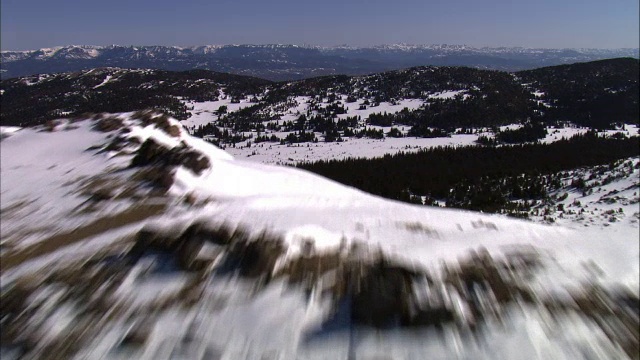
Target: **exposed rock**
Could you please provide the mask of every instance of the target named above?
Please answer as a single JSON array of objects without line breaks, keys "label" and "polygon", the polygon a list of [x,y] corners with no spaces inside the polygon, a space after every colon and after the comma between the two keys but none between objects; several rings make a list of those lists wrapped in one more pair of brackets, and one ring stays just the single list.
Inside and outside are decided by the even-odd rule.
[{"label": "exposed rock", "polygon": [[121,136],[117,136],[110,141],[109,144],[102,148],[100,152],[119,151],[127,147],[130,143],[128,139]]},{"label": "exposed rock", "polygon": [[404,321],[402,325],[409,326],[433,326],[440,327],[444,324],[455,321],[456,315],[453,310],[444,306],[440,306],[436,307],[416,310],[409,318]]},{"label": "exposed rock", "polygon": [[156,112],[152,110],[136,111],[131,117],[138,120],[145,126],[154,125],[166,133],[170,136],[175,137],[179,137],[181,133],[181,128],[177,125],[172,125],[170,121],[168,116]]},{"label": "exposed rock", "polygon": [[185,233],[175,236],[169,236],[152,231],[144,230],[138,233],[133,248],[129,251],[128,255],[130,262],[135,263],[145,254],[149,252],[159,252],[168,254],[174,258],[176,264],[180,268],[186,271],[200,272],[205,270],[223,253],[223,248],[218,248],[211,244],[204,244],[207,240],[205,237],[197,236],[192,232],[186,231]]},{"label": "exposed rock", "polygon": [[131,166],[134,167],[142,166],[153,165],[157,163],[162,163],[167,156],[169,152],[168,148],[158,143],[152,139],[147,139],[140,147],[137,152],[135,157],[132,159]]},{"label": "exposed rock", "polygon": [[44,126],[44,131],[50,132],[54,132],[59,130],[58,127],[60,127],[64,122],[61,120],[50,120],[46,122]]},{"label": "exposed rock", "polygon": [[[277,237],[264,233],[255,240],[243,241],[239,241],[232,243],[228,252],[223,266],[224,270],[229,270],[236,271],[242,276],[253,278],[260,278],[267,282],[271,280],[277,260],[284,254],[285,249],[281,240]],[[272,239],[265,239],[270,236]]]},{"label": "exposed rock", "polygon": [[[315,254],[308,256],[302,256],[291,259],[287,262],[286,267],[280,271],[280,275],[284,275],[288,276],[290,282],[295,283],[305,284],[309,291],[315,285],[319,278],[329,271],[336,270],[344,271],[346,259],[338,252],[329,252],[321,254]],[[335,293],[343,293],[336,289]]]},{"label": "exposed rock", "polygon": [[179,126],[175,125],[171,125],[166,129],[164,129],[166,133],[173,137],[179,137],[181,133],[181,129]]},{"label": "exposed rock", "polygon": [[110,190],[112,189],[104,188],[99,188],[94,191],[90,196],[90,200],[94,202],[99,202],[111,199],[116,195]]},{"label": "exposed rock", "polygon": [[200,175],[202,172],[210,167],[210,162],[208,158],[200,153],[194,150],[188,150],[182,151],[178,150],[173,156],[175,157],[171,160],[177,165],[181,165],[189,169],[197,175]]},{"label": "exposed rock", "polygon": [[131,167],[136,167],[152,165],[164,167],[173,166],[182,166],[189,169],[197,175],[199,175],[206,169],[210,167],[210,162],[208,158],[199,152],[181,145],[170,149],[158,143],[152,139],[148,139],[141,145],[131,163]]},{"label": "exposed rock", "polygon": [[247,236],[240,231],[237,234],[231,227],[224,225],[212,226],[205,223],[195,223],[188,228],[181,236],[184,237],[203,241],[207,241],[215,244],[224,245],[230,244],[233,239],[240,237],[244,238]]},{"label": "exposed rock", "polygon": [[93,128],[98,131],[105,132],[109,132],[117,130],[123,128],[125,122],[121,118],[114,116],[110,116],[105,118],[101,118],[95,122]]},{"label": "exposed rock", "polygon": [[405,322],[410,318],[410,307],[413,299],[412,290],[412,275],[410,271],[401,267],[391,265],[384,261],[380,261],[374,264],[362,268],[363,272],[362,277],[354,284],[353,293],[351,298],[352,320],[356,323],[378,327]]},{"label": "exposed rock", "polygon": [[132,326],[132,327],[124,338],[122,339],[121,344],[123,346],[132,346],[137,347],[141,346],[145,344],[151,332],[153,327],[151,323],[147,321],[140,321]]},{"label": "exposed rock", "polygon": [[133,113],[130,117],[133,119],[140,120],[142,124],[146,126],[150,124],[151,123],[151,119],[157,115],[155,111],[147,109],[148,110],[140,110]]}]

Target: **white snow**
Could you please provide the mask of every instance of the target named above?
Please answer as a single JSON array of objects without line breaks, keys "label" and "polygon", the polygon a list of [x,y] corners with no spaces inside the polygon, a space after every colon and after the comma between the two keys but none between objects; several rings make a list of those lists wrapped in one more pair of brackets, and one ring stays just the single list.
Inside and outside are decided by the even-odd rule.
[{"label": "white snow", "polygon": [[0,137],[3,137],[8,136],[22,129],[21,127],[11,126],[0,126]]},{"label": "white snow", "polygon": [[241,98],[239,103],[232,103],[230,98],[226,98],[223,91],[221,95],[221,100],[214,101],[200,102],[185,101],[185,105],[189,107],[193,107],[193,110],[188,110],[193,114],[190,118],[181,122],[187,128],[200,126],[201,125],[205,125],[219,119],[219,115],[216,113],[221,106],[226,106],[228,113],[237,111],[243,108],[251,106],[256,104]]},{"label": "white snow", "polygon": [[99,84],[93,87],[93,89],[99,88],[99,87],[103,86],[111,80],[113,76],[109,74],[107,76],[106,74],[104,81]]},{"label": "white snow", "polygon": [[469,96],[470,95],[465,94],[467,90],[451,90],[447,91],[444,91],[430,95],[429,97],[431,98],[442,99],[451,99],[455,97],[460,94],[463,94],[463,98],[465,98]]},{"label": "white snow", "polygon": [[[169,195],[176,200],[190,194],[208,202],[192,207],[173,204],[165,213],[138,223],[125,226],[31,260],[1,273],[3,282],[88,254],[136,232],[143,226],[176,230],[197,221],[238,226],[256,234],[267,231],[282,235],[288,248],[286,257],[299,256],[309,240],[319,252],[356,244],[379,250],[398,261],[436,271],[443,262],[455,262],[470,251],[485,248],[493,257],[501,257],[516,246],[534,247],[546,254],[547,268],[530,279],[531,286],[559,296],[568,288],[595,282],[605,287],[622,285],[637,293],[639,281],[638,223],[623,222],[609,227],[585,227],[549,226],[496,215],[412,205],[379,198],[304,171],[236,159],[212,145],[189,136],[185,130],[176,139],[151,126],[143,128],[134,121],[127,121],[130,137],[152,138],[170,148],[183,142],[207,156],[212,165],[199,176],[180,166]],[[257,293],[242,282],[213,281],[206,286],[203,303],[196,307],[160,312],[143,351],[130,356],[147,359],[168,358],[171,352],[180,350],[181,336],[195,325],[199,336],[187,350],[188,355],[225,353],[223,358],[336,358],[356,354],[360,357],[420,358],[424,356],[490,359],[516,357],[570,359],[589,353],[595,358],[618,358],[621,354],[590,319],[571,314],[551,321],[544,314],[514,307],[503,324],[488,322],[482,338],[460,338],[461,334],[445,327],[441,336],[435,336],[432,329],[416,333],[390,332],[383,335],[367,329],[345,328],[333,332],[320,328],[328,313],[328,303],[312,294],[308,299],[302,292],[277,282]],[[132,173],[125,170],[132,156],[87,151],[88,147],[107,143],[109,134],[91,130],[91,121],[63,124],[52,133],[26,128],[1,141],[2,234],[16,234],[45,228],[37,238],[14,236],[8,245],[19,247],[36,242],[57,229],[69,229],[105,215],[122,204],[92,214],[70,217],[69,213],[86,199],[77,194],[77,179],[109,173],[127,181]],[[139,306],[178,292],[188,279],[179,274],[170,278],[148,273],[140,263],[114,294],[116,299]],[[106,325],[79,356],[114,358],[109,352],[131,325],[121,320]],[[344,155],[359,151],[370,155],[378,142],[352,140],[331,147],[345,147]],[[71,308],[61,308],[52,318],[58,325],[51,331],[62,332],[72,318]],[[472,142],[476,135],[460,136],[449,139],[428,139],[434,141]],[[304,146],[286,148],[303,153],[313,151]],[[12,214],[6,215],[7,207],[19,206]],[[394,144],[399,147],[408,143],[405,137]],[[599,268],[598,277],[594,276],[592,264]],[[393,144],[395,138],[379,142]],[[220,104],[208,104],[210,111]],[[218,307],[216,301],[224,301],[224,307]]]},{"label": "white snow", "polygon": [[409,110],[415,110],[424,104],[424,101],[420,99],[403,99],[398,101],[396,105],[387,102],[383,102],[376,106],[366,105],[366,109],[359,110],[360,105],[364,102],[362,98],[357,101],[352,103],[344,103],[344,106],[347,111],[347,114],[339,114],[338,118],[342,119],[347,117],[360,116],[363,120],[368,118],[372,113],[378,113],[382,114],[385,113],[390,114],[399,112],[406,108]]},{"label": "white snow", "polygon": [[[316,143],[304,143],[287,145],[265,142],[251,145],[251,147],[241,147],[243,144],[238,144],[234,147],[226,147],[226,151],[239,158],[246,158],[251,161],[265,163],[284,163],[288,164],[309,161],[336,159],[342,159],[350,157],[363,157],[367,158],[380,157],[386,154],[392,154],[400,152],[414,152],[423,149],[441,146],[458,146],[473,145],[477,139],[477,135],[453,135],[449,138],[416,138],[412,137],[396,138],[386,138],[381,140],[365,138],[347,138],[342,142],[338,143],[334,142],[328,143],[320,141]],[[404,128],[400,125],[399,129]]]},{"label": "white snow", "polygon": [[95,175],[106,172],[108,168],[123,164],[124,159],[113,158],[109,160],[109,155],[105,153],[97,155],[90,151],[86,151],[89,147],[106,142],[103,134],[91,130],[91,124],[87,121],[58,126],[59,131],[47,132],[34,128],[25,128],[2,140],[1,145],[0,161],[3,219],[0,226],[3,235],[2,244],[9,245],[8,240],[21,238],[20,242],[11,245],[22,246],[65,229],[69,229],[103,215],[99,213],[82,215],[73,213],[87,200],[78,195],[80,183]]}]

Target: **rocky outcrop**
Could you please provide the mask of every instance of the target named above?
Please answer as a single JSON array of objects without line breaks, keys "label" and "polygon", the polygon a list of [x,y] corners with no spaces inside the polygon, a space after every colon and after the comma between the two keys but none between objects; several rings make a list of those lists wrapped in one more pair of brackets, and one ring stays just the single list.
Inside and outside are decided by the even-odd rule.
[{"label": "rocky outcrop", "polygon": [[109,132],[121,129],[124,127],[124,120],[116,116],[109,116],[105,117],[101,113],[94,116],[95,120],[93,128],[98,131],[103,132]]},{"label": "rocky outcrop", "polygon": [[139,120],[143,126],[153,125],[166,133],[170,136],[175,137],[179,137],[181,133],[181,128],[179,125],[171,124],[168,115],[160,114],[152,110],[146,110],[144,111],[139,111],[134,113],[131,117],[133,119]]},{"label": "rocky outcrop", "polygon": [[148,139],[141,145],[131,163],[131,167],[141,167],[145,166],[166,167],[182,166],[192,171],[194,174],[199,175],[206,169],[210,168],[210,161],[206,156],[195,150],[189,148],[184,143],[173,148],[168,148],[152,139]]}]

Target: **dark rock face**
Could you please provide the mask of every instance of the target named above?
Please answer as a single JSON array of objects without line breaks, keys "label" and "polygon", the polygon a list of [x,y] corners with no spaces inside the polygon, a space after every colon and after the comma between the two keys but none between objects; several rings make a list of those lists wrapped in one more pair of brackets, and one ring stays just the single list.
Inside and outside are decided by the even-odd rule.
[{"label": "dark rock face", "polygon": [[257,241],[241,242],[237,243],[232,246],[226,258],[226,266],[232,266],[237,269],[238,273],[242,276],[253,278],[262,278],[266,281],[270,280],[277,261],[284,253],[285,249],[281,242],[277,241]]},{"label": "dark rock face", "polygon": [[153,139],[148,139],[141,145],[137,152],[136,156],[132,159],[131,166],[134,167],[138,167],[165,163],[166,159],[170,151],[168,148],[159,144]]},{"label": "dark rock face", "polygon": [[199,222],[189,226],[182,236],[203,241],[207,241],[219,245],[229,245],[234,237],[234,230],[231,228],[224,225],[216,226],[208,226],[208,224],[200,223]]},{"label": "dark rock face", "polygon": [[204,239],[190,236],[181,236],[176,238],[149,231],[141,231],[138,235],[134,245],[127,255],[130,263],[135,263],[146,254],[150,252],[165,254],[181,269],[185,271],[195,272],[204,271],[209,264],[205,261],[199,261],[198,256],[204,244]]},{"label": "dark rock face", "polygon": [[278,235],[263,233],[257,236],[250,236],[241,229],[232,230],[224,226],[212,227],[197,223],[178,235],[169,236],[153,231],[144,230],[139,233],[132,248],[127,255],[131,262],[136,263],[146,252],[156,252],[168,254],[174,259],[177,266],[186,271],[200,271],[210,264],[204,264],[199,254],[206,244],[214,249],[215,257],[222,254],[225,258],[218,269],[223,273],[236,273],[241,276],[256,279],[270,280],[277,261],[284,253],[285,248],[281,239]]},{"label": "dark rock face", "polygon": [[96,121],[94,125],[94,129],[98,131],[105,132],[109,132],[117,130],[123,128],[124,124],[123,120],[114,116],[110,116],[105,118],[101,118]]},{"label": "dark rock face", "polygon": [[140,147],[136,155],[132,160],[131,167],[155,166],[164,167],[183,166],[189,169],[197,175],[199,175],[206,169],[210,167],[210,163],[208,158],[202,154],[183,145],[170,149],[158,143],[152,139],[147,139]]},{"label": "dark rock face", "polygon": [[121,342],[121,346],[126,346],[139,347],[143,345],[147,342],[149,336],[152,331],[153,325],[149,322],[142,321],[133,325],[131,329],[123,339]]},{"label": "dark rock face", "polygon": [[168,117],[164,114],[160,114],[151,110],[145,110],[143,111],[139,111],[133,114],[132,117],[134,119],[140,120],[143,126],[154,125],[169,135],[173,137],[179,137],[181,133],[180,127],[176,125],[172,125]]},{"label": "dark rock face", "polygon": [[412,278],[410,273],[403,268],[391,266],[381,261],[363,269],[364,273],[357,283],[352,285],[354,292],[351,299],[352,315],[352,320],[357,323],[379,327],[404,322],[409,318],[410,307],[412,300]]}]

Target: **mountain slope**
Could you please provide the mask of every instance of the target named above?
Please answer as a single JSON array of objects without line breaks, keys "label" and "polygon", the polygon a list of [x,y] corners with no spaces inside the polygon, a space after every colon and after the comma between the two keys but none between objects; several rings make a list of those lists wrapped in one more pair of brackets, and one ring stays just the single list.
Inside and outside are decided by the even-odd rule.
[{"label": "mountain slope", "polygon": [[[265,80],[200,70],[173,72],[156,70],[94,69],[71,73],[42,75],[6,80],[0,83],[2,105],[2,124],[24,126],[41,123],[62,116],[75,116],[87,112],[119,112],[155,108],[186,122],[200,137],[211,135],[224,142],[230,142],[217,134],[225,127],[232,132],[264,132],[268,130],[287,131],[313,131],[331,139],[352,137],[366,126],[394,126],[406,126],[408,130],[395,136],[441,137],[480,128],[543,122],[549,125],[570,123],[611,129],[624,123],[638,124],[638,60],[622,58],[555,68],[546,68],[517,74],[460,67],[420,67],[361,76],[327,76],[292,82],[273,83]],[[600,74],[595,80],[589,77],[594,72]]]},{"label": "mountain slope", "polygon": [[76,121],[59,120],[45,126],[13,131],[0,141],[2,161],[2,356],[40,356],[162,359],[167,358],[343,358],[383,356],[401,359],[424,356],[492,359],[527,354],[529,358],[570,359],[586,355],[596,359],[634,357],[638,349],[637,287],[638,281],[637,225],[615,224],[608,228],[572,229],[546,226],[496,216],[410,205],[375,197],[300,170],[244,162],[203,141],[189,136],[176,120],[150,113],[101,115]]},{"label": "mountain slope", "polygon": [[179,100],[183,98],[200,101],[217,100],[223,90],[230,98],[243,98],[251,94],[260,93],[264,87],[272,82],[260,79],[201,70],[174,72],[158,70],[128,70],[113,68],[103,68],[56,75],[48,74],[2,81],[3,124],[19,124],[23,126],[40,123],[62,116],[104,111],[109,112],[128,111],[154,108],[183,119],[187,113],[187,107]]},{"label": "mountain slope", "polygon": [[548,67],[533,70],[518,72],[517,76],[521,77],[524,82],[538,91],[540,100],[552,106],[546,109],[547,116],[555,119],[575,122],[597,128],[602,128],[613,119],[629,119],[637,118],[640,113],[639,101],[640,95],[638,84],[640,76],[639,60],[631,58],[614,59],[586,63]]}]

